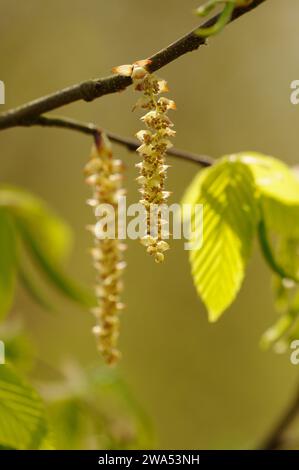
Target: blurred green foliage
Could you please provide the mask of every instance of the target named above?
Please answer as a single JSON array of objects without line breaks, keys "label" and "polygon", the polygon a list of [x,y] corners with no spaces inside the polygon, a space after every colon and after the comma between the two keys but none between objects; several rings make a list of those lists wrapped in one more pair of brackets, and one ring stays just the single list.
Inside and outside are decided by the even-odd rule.
[{"label": "blurred green foliage", "polygon": [[[124,385],[115,373],[102,369],[93,370],[87,374],[77,366],[67,367],[67,378],[57,383],[47,383],[40,386],[45,397],[44,401],[31,385],[22,379],[15,370],[28,371],[34,366],[34,352],[32,344],[17,327],[8,325],[2,332],[1,339],[5,340],[5,359],[7,364],[0,366],[0,447],[20,449],[53,449],[100,448],[104,449],[146,447],[151,443],[150,427],[145,417]],[[70,248],[70,230],[62,220],[54,214],[46,204],[28,192],[14,187],[0,186],[0,310],[3,316],[9,311],[13,300],[16,274],[21,272],[21,278],[30,295],[44,307],[48,307],[50,303],[42,297],[39,287],[34,284],[23,262],[27,249],[33,257],[38,268],[45,273],[47,279],[67,297],[85,307],[93,305],[93,296],[75,284],[73,280],[64,274],[60,264]],[[108,406],[105,396],[106,389],[110,392]]]},{"label": "blurred green foliage", "polygon": [[94,305],[94,299],[92,294],[78,286],[69,277],[65,275],[61,267],[61,261],[69,251],[71,238],[70,231],[66,224],[50,210],[48,206],[38,198],[26,191],[19,188],[2,185],[0,189],[0,226],[1,266],[0,289],[0,312],[4,316],[12,305],[16,273],[20,265],[20,278],[30,294],[44,306],[48,305],[40,293],[40,289],[35,284],[33,278],[23,263],[25,249],[30,253],[38,268],[50,283],[68,297],[85,307]]},{"label": "blurred green foliage", "polygon": [[[5,342],[5,354],[6,364],[0,367],[0,448],[15,449],[123,449],[146,448],[153,446],[154,438],[148,418],[117,373],[103,366],[84,370],[74,361],[69,361],[56,369],[52,370],[55,379],[40,381],[34,378],[39,367],[47,369],[48,365],[39,362],[31,341],[20,331],[19,326],[7,324],[0,332]],[[25,372],[30,379],[24,379]]]}]

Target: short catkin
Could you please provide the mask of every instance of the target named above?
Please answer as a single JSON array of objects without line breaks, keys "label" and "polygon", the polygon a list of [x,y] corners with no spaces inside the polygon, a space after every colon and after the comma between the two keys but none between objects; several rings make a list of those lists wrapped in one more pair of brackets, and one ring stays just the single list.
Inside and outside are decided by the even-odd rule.
[{"label": "short catkin", "polygon": [[[120,353],[117,347],[119,332],[119,315],[125,306],[121,301],[121,293],[123,289],[122,273],[126,265],[123,259],[123,252],[126,247],[118,238],[119,223],[118,210],[118,203],[120,198],[126,194],[122,186],[123,180],[123,165],[121,161],[113,158],[110,141],[104,133],[97,133],[91,153],[90,159],[85,167],[86,181],[93,191],[92,198],[86,202],[94,209],[96,224],[88,227],[94,237],[94,246],[91,251],[93,262],[96,272],[96,283],[95,290],[97,301],[97,305],[92,311],[96,319],[96,324],[93,329],[97,342],[97,346],[105,361],[111,365],[116,363],[120,357]],[[108,215],[114,219],[115,233],[113,237],[101,223],[103,215],[100,211],[101,205],[108,205],[112,208]]]}]

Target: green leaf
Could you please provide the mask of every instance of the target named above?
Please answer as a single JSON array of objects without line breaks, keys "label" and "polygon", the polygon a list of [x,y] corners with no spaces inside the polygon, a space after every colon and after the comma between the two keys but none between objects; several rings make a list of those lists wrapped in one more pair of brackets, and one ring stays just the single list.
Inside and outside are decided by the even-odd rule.
[{"label": "green leaf", "polygon": [[[293,241],[297,236],[299,240],[299,182],[294,172],[285,164],[277,159],[256,153],[243,153],[238,155],[238,159],[247,165],[251,170],[253,174],[257,188],[260,194],[260,200],[261,210],[264,226],[264,233],[269,241],[269,249],[271,249],[271,233],[276,236],[280,245],[291,245],[291,242],[287,241],[290,237]],[[282,265],[282,270],[286,270]],[[278,264],[280,260],[276,260]]]},{"label": "green leaf", "polygon": [[[299,320],[299,181],[295,173],[285,164],[277,159],[253,152],[245,152],[223,158],[215,167],[204,171],[197,176],[186,192],[182,202],[192,204],[204,203],[204,240],[203,247],[191,253],[192,271],[197,289],[209,311],[210,320],[216,320],[225,308],[234,298],[243,278],[251,241],[257,224],[262,251],[273,272],[278,274],[275,293],[281,316],[273,326],[267,330],[262,339],[262,345],[267,347],[279,341],[279,345],[292,337]],[[241,213],[246,200],[247,216]],[[231,166],[231,171],[228,170],[227,161]]]},{"label": "green leaf", "polygon": [[12,304],[15,289],[16,269],[16,245],[15,228],[10,216],[4,209],[0,209],[0,319],[2,319],[9,310]]},{"label": "green leaf", "polygon": [[267,330],[262,337],[261,342],[262,347],[267,348],[275,343],[283,344],[298,321],[299,310],[298,305],[298,293],[294,296],[293,291],[297,289],[296,283],[299,279],[299,182],[294,171],[282,162],[274,158],[255,153],[244,153],[238,155],[238,159],[247,165],[252,171],[259,194],[261,213],[261,220],[259,224],[259,238],[263,254],[272,270],[278,274],[279,278],[274,287],[276,303],[282,313],[276,323]]},{"label": "green leaf", "polygon": [[19,267],[18,272],[19,278],[23,286],[35,302],[41,306],[44,309],[48,311],[54,311],[54,308],[52,304],[46,297],[40,286],[38,285],[34,276],[34,273],[29,270],[28,267],[23,264],[23,262],[19,262]]},{"label": "green leaf", "polygon": [[281,205],[281,209],[277,203],[276,207],[272,205],[271,209],[262,208],[263,220],[259,233],[262,251],[268,263],[273,270],[283,278],[290,279],[299,283],[299,237],[296,232],[296,228],[298,224],[299,213],[293,217],[292,214],[292,207]]},{"label": "green leaf", "polygon": [[18,449],[37,449],[46,433],[47,428],[45,418],[45,413],[43,404],[39,396],[32,388],[16,375],[14,371],[6,365],[0,366],[0,446]]},{"label": "green leaf", "polygon": [[17,225],[20,233],[25,244],[31,253],[34,259],[47,278],[59,291],[70,299],[80,304],[85,307],[93,307],[96,303],[94,295],[86,289],[79,285],[64,273],[59,265],[52,259],[50,255],[42,246],[39,239],[33,231],[31,231],[29,227],[20,220]]},{"label": "green leaf", "polygon": [[0,206],[8,208],[12,214],[16,216],[27,228],[31,232],[35,233],[43,250],[47,251],[50,257],[59,262],[69,253],[71,247],[72,237],[71,232],[67,224],[59,217],[54,213],[44,201],[27,191],[16,187],[5,185],[0,185]]},{"label": "green leaf", "polygon": [[265,258],[273,272],[279,275],[283,279],[287,279],[298,282],[299,278],[298,251],[298,240],[295,244],[290,244],[291,240],[289,239],[283,239],[279,240],[279,244],[280,248],[277,255],[274,248],[271,244],[267,231],[266,225],[263,219],[261,220],[258,226],[258,230],[260,245]]},{"label": "green leaf", "polygon": [[288,204],[283,201],[276,200],[272,198],[263,196],[261,199],[261,208],[263,216],[267,230],[281,235],[285,237],[299,238],[299,199],[297,205],[295,203],[291,205]]},{"label": "green leaf", "polygon": [[293,171],[283,162],[275,158],[254,152],[243,152],[245,153],[240,153],[235,156],[238,160],[248,166],[252,172],[256,184],[262,195],[274,200],[279,201],[285,204],[299,206],[299,183]]},{"label": "green leaf", "polygon": [[227,307],[233,302],[241,286],[244,277],[246,265],[249,257],[258,218],[258,212],[254,181],[251,171],[245,165],[233,158],[226,157],[210,168],[204,170],[201,177],[197,176],[183,200],[192,204],[203,204],[203,243],[201,247],[190,252],[190,260],[194,282],[198,293],[207,307],[210,321],[216,321]]},{"label": "green leaf", "polygon": [[[18,230],[27,248],[38,266],[43,272],[48,280],[62,293],[72,300],[86,307],[94,306],[95,302],[94,296],[86,289],[78,285],[63,272],[61,265],[61,261],[66,255],[70,249],[71,235],[69,228],[43,201],[24,190],[6,185],[0,186],[0,206],[7,208],[15,218]],[[20,273],[23,281],[33,297],[41,303],[46,303],[39,292],[39,288],[34,285],[33,278],[28,276],[28,271],[23,269]]]},{"label": "green leaf", "polygon": [[244,153],[237,156],[239,160],[248,165],[252,172],[260,195],[260,202],[262,218],[263,219],[259,227],[259,236],[263,253],[271,268],[282,277],[299,281],[299,182],[294,172],[284,163],[274,158],[255,153]]}]

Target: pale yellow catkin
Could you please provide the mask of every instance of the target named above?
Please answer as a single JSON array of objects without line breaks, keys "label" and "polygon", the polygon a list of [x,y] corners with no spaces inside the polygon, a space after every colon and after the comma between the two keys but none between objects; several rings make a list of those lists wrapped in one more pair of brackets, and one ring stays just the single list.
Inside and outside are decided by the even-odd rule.
[{"label": "pale yellow catkin", "polygon": [[[135,106],[147,110],[146,114],[140,118],[147,126],[147,130],[140,130],[136,135],[141,144],[137,150],[138,154],[142,157],[142,161],[136,165],[139,170],[140,176],[136,179],[141,188],[139,190],[142,195],[141,201],[146,211],[146,235],[141,238],[141,243],[146,246],[148,253],[153,256],[156,262],[160,263],[164,261],[164,252],[169,249],[169,244],[163,239],[169,237],[169,234],[163,226],[164,222],[162,213],[161,205],[165,205],[171,193],[165,190],[165,182],[169,166],[165,163],[166,151],[173,146],[169,138],[174,136],[173,124],[167,115],[168,110],[177,108],[174,101],[164,97],[158,97],[162,93],[168,91],[166,80],[158,80],[153,74],[148,73],[145,67],[139,63],[132,65],[132,71],[131,76],[136,90],[142,92],[143,96],[138,100]],[[154,220],[155,227],[152,226]]]},{"label": "pale yellow catkin", "polygon": [[97,224],[88,227],[94,237],[94,246],[91,251],[93,262],[96,272],[96,283],[95,290],[97,301],[97,305],[92,311],[96,319],[96,324],[93,329],[97,342],[97,346],[105,361],[111,365],[116,363],[121,356],[117,346],[119,334],[119,315],[125,306],[121,301],[121,293],[123,289],[122,273],[126,265],[123,259],[123,252],[126,247],[118,238],[117,228],[118,224],[118,206],[119,198],[125,195],[125,191],[122,186],[123,180],[123,165],[121,161],[113,158],[110,141],[104,133],[99,133],[96,137],[91,153],[89,161],[85,167],[86,181],[93,191],[92,198],[87,201],[94,211],[97,223],[101,218],[97,213],[101,204],[108,204],[114,209],[113,214],[116,230],[115,238],[111,238],[109,234],[100,233],[99,229]]},{"label": "pale yellow catkin", "polygon": [[157,263],[164,262],[164,252],[169,249],[169,244],[164,240],[170,236],[165,226],[161,206],[165,204],[171,193],[165,190],[165,180],[168,167],[165,163],[166,150],[173,146],[169,138],[175,136],[176,132],[172,129],[173,124],[167,115],[168,110],[176,108],[175,101],[162,97],[157,97],[161,94],[168,91],[167,82],[157,78],[146,69],[151,63],[150,59],[136,61],[134,64],[127,64],[114,67],[112,71],[118,74],[131,77],[136,91],[143,92],[143,97],[139,99],[133,109],[139,107],[149,111],[140,119],[147,125],[147,130],[141,130],[136,135],[141,143],[137,151],[142,158],[141,162],[136,165],[139,169],[140,175],[137,180],[140,185],[140,191],[142,195],[140,202],[144,206],[146,214],[145,227],[146,225],[145,235],[141,237],[141,243],[146,246],[148,253],[152,255]]}]

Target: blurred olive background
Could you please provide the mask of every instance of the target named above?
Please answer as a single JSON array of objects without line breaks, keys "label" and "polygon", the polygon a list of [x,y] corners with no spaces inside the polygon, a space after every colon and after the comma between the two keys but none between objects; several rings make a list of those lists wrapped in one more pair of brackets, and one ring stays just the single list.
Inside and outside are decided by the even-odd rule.
[{"label": "blurred olive background", "polygon": [[[291,399],[299,369],[290,364],[288,355],[279,356],[272,352],[262,352],[259,348],[260,334],[276,319],[271,294],[270,272],[256,249],[249,267],[246,281],[236,302],[216,325],[208,325],[206,313],[193,288],[186,254],[181,241],[174,242],[164,265],[155,265],[138,243],[128,242],[125,301],[127,306],[122,323],[121,346],[123,356],[119,371],[153,421],[159,448],[247,448],[257,445],[277,420]],[[178,108],[174,117],[177,133],[176,146],[217,157],[227,153],[245,150],[257,150],[280,158],[290,164],[298,164],[299,126],[299,108],[290,104],[290,81],[298,79],[299,3],[292,0],[268,0],[265,5],[234,23],[205,47],[181,58],[161,71],[160,75],[167,79]],[[1,111],[82,80],[109,75],[113,66],[148,57],[198,24],[191,11],[201,2],[117,0],[0,0],[0,79],[6,83],[6,102]],[[83,227],[93,219],[85,200],[90,195],[81,174],[92,144],[89,137],[66,130],[31,128],[2,131],[0,135],[1,181],[22,186],[44,198],[69,222],[74,232],[74,248],[68,269],[79,281],[92,285],[94,275],[87,250],[92,241]],[[90,330],[93,322],[91,315],[60,298],[54,297],[59,306],[57,314],[48,314],[35,305],[20,288],[11,316],[23,317],[26,329],[37,343],[40,358],[53,366],[66,357],[76,358],[85,366],[100,362]],[[140,128],[138,114],[130,111],[137,97],[131,88],[125,92],[104,97],[91,103],[75,103],[57,112],[85,121],[92,121],[112,131],[131,136]],[[198,168],[193,164],[172,159],[168,185],[173,192],[172,202],[177,202]],[[136,156],[119,147],[114,151],[127,165],[128,201],[136,201],[138,195],[134,181]]]}]

